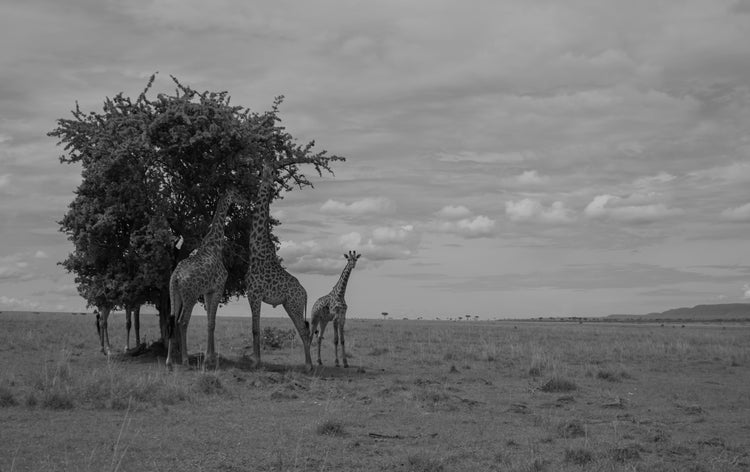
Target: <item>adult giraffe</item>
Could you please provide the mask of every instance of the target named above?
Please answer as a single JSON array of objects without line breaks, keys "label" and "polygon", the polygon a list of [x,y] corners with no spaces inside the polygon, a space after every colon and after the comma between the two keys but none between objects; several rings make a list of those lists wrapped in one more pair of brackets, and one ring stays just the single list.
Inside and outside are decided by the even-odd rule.
[{"label": "adult giraffe", "polygon": [[229,189],[219,200],[207,233],[196,250],[189,256],[178,263],[170,278],[169,288],[171,307],[166,365],[171,369],[175,352],[175,337],[179,338],[180,359],[183,365],[188,366],[187,331],[192,311],[201,294],[204,298],[204,302],[207,313],[207,337],[206,360],[213,360],[215,356],[214,334],[216,314],[219,302],[223,294],[228,274],[223,262],[224,231],[226,216],[230,205],[236,197],[236,191]]},{"label": "adult giraffe", "polygon": [[257,366],[261,364],[260,347],[260,319],[262,302],[275,306],[282,305],[296,328],[302,341],[307,369],[312,371],[312,364],[310,352],[311,337],[306,316],[307,292],[297,279],[281,266],[276,253],[276,247],[271,237],[270,228],[270,204],[277,191],[276,183],[280,169],[287,166],[311,161],[304,158],[289,158],[278,160],[271,158],[262,163],[257,191],[252,203],[253,207],[250,218],[249,245],[249,266],[245,277],[248,299],[252,314],[253,347]]}]

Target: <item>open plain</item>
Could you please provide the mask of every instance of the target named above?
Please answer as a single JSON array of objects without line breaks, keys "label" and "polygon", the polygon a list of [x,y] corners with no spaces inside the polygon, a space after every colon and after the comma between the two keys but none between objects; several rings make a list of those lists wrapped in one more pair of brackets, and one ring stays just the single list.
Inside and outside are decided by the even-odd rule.
[{"label": "open plain", "polygon": [[[347,320],[348,369],[334,367],[332,331],[323,342],[323,366],[305,374],[301,346],[288,319],[262,319],[264,333],[263,368],[256,368],[251,358],[250,318],[218,318],[216,336],[219,359],[217,365],[205,366],[199,354],[205,347],[205,317],[194,317],[188,335],[191,367],[166,371],[162,353],[152,346],[136,356],[122,354],[126,333],[121,315],[112,315],[109,331],[113,345],[121,349],[109,359],[100,353],[92,315],[0,313],[0,471],[324,471],[328,470],[377,471],[737,471],[750,469],[750,328],[745,324],[574,323],[513,321],[445,321]],[[141,334],[149,344],[159,333],[155,315],[143,316]]]}]

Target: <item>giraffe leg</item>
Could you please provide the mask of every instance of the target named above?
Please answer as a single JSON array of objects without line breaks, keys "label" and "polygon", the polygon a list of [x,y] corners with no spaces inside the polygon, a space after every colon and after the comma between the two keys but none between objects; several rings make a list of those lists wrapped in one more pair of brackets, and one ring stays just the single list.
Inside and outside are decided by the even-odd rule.
[{"label": "giraffe leg", "polygon": [[133,313],[134,317],[134,323],[136,343],[136,346],[140,346],[140,305],[139,305],[137,306],[136,306]]},{"label": "giraffe leg", "polygon": [[304,320],[304,313],[306,302],[306,296],[305,299],[293,304],[287,303],[283,305],[289,316],[296,328],[302,340],[305,357],[305,364],[308,371],[312,371],[312,363],[310,351],[311,339],[308,323]]},{"label": "giraffe leg", "polygon": [[108,334],[108,318],[110,313],[109,309],[102,310],[99,326],[100,324],[100,340],[102,351],[105,355],[109,356],[111,352],[111,348],[109,343]]},{"label": "giraffe leg", "polygon": [[219,301],[219,294],[215,292],[205,295],[207,314],[207,343],[205,359],[206,362],[212,362],[216,359],[214,334],[215,332],[216,317]]},{"label": "giraffe leg", "polygon": [[345,344],[344,330],[345,322],[345,311],[339,314],[339,320],[340,337],[342,356],[343,366],[348,369],[347,355],[346,357]]},{"label": "giraffe leg", "polygon": [[317,356],[318,364],[322,366],[321,353],[321,347],[323,339],[323,335],[327,325],[328,321],[324,315],[320,321],[320,328],[319,333],[317,337]]},{"label": "giraffe leg", "polygon": [[130,308],[126,308],[125,310],[126,322],[126,340],[125,351],[127,352],[130,348],[130,335],[132,323],[131,320],[132,312]]},{"label": "giraffe leg", "polygon": [[189,366],[189,359],[187,345],[187,331],[191,315],[195,302],[185,304],[182,315],[180,317],[177,321],[178,331],[180,338],[180,350],[182,359],[182,363],[185,367]]},{"label": "giraffe leg", "polygon": [[333,322],[334,336],[335,363],[335,367],[340,367],[339,357],[338,355],[339,333],[339,320],[334,318]]},{"label": "giraffe leg", "polygon": [[248,296],[252,314],[252,325],[253,347],[256,363],[256,367],[260,367],[261,363],[260,344],[260,326],[261,302],[261,298]]}]

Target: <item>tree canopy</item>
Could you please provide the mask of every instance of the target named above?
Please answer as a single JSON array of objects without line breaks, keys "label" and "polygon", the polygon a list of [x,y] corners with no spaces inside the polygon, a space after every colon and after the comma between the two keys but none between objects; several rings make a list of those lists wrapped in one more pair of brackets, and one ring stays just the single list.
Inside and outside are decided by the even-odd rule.
[{"label": "tree canopy", "polygon": [[[229,273],[223,300],[244,294],[243,278],[248,265],[247,224],[262,164],[270,160],[290,164],[277,166],[277,199],[283,189],[301,188],[312,185],[299,168],[300,163],[311,163],[317,173],[331,172],[330,162],[345,159],[322,151],[313,152],[314,141],[301,146],[280,124],[279,107],[284,97],[276,97],[271,109],[260,113],[231,104],[228,92],[198,92],[172,78],[177,88],[173,94],[158,94],[153,100],[147,96],[154,83],[154,75],[135,101],[121,93],[105,99],[101,112],[83,112],[77,104],[70,119],[58,119],[57,127],[48,134],[58,138],[65,151],[59,160],[63,163],[81,163],[83,180],[59,225],[73,244],[73,250],[60,265],[75,275],[79,292],[91,306],[123,307],[146,303],[155,305],[162,314],[168,314],[168,279],[176,263],[198,246],[210,223],[217,201],[228,187],[233,187],[246,197],[233,205],[228,214],[224,261]],[[179,251],[174,250],[174,243],[181,235],[185,243]]]}]

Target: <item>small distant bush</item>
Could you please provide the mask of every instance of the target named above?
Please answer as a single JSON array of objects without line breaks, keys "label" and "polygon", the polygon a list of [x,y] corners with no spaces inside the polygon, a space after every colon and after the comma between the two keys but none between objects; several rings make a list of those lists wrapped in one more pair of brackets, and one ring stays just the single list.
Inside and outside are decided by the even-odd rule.
[{"label": "small distant bush", "polygon": [[590,451],[580,448],[575,449],[569,449],[565,451],[565,455],[564,462],[571,463],[582,466],[587,464],[593,460],[593,455]]},{"label": "small distant bush", "polygon": [[573,381],[560,377],[553,377],[540,387],[540,390],[550,393],[559,392],[566,392],[573,391],[577,389],[577,385]]},{"label": "small distant bush", "polygon": [[371,356],[379,356],[385,354],[389,352],[389,349],[387,348],[376,347],[371,350],[369,354]]},{"label": "small distant bush", "polygon": [[210,373],[202,373],[198,378],[196,383],[198,391],[207,394],[219,394],[224,392],[224,388],[219,378],[216,374]]},{"label": "small distant bush", "polygon": [[623,370],[619,371],[620,372],[615,372],[611,370],[599,370],[596,375],[597,379],[605,380],[611,382],[621,382],[622,380],[631,378],[630,374]]},{"label": "small distant bush", "polygon": [[419,454],[410,455],[407,459],[407,470],[410,472],[442,472],[444,469],[443,463],[440,459],[432,457],[425,453],[417,453]]},{"label": "small distant bush", "polygon": [[14,406],[18,404],[18,402],[14,396],[10,389],[4,386],[0,386],[0,407],[7,407]]},{"label": "small distant bush", "polygon": [[614,448],[611,451],[612,456],[615,461],[623,463],[634,460],[640,460],[643,449],[640,445],[635,444],[622,447]]},{"label": "small distant bush", "polygon": [[346,435],[346,433],[343,425],[341,422],[334,420],[328,420],[317,426],[316,431],[319,435],[342,437]]},{"label": "small distant bush", "polygon": [[567,438],[571,438],[582,437],[586,435],[586,430],[584,425],[579,420],[575,419],[563,423],[558,426],[558,432],[562,437]]},{"label": "small distant bush", "polygon": [[280,349],[288,345],[290,345],[296,334],[294,330],[288,329],[290,330],[281,329],[276,327],[268,326],[263,329],[261,337],[262,346],[267,349]]},{"label": "small distant bush", "polygon": [[61,390],[44,391],[41,401],[41,406],[45,408],[56,410],[65,410],[74,408],[74,403],[72,395],[68,392]]}]

